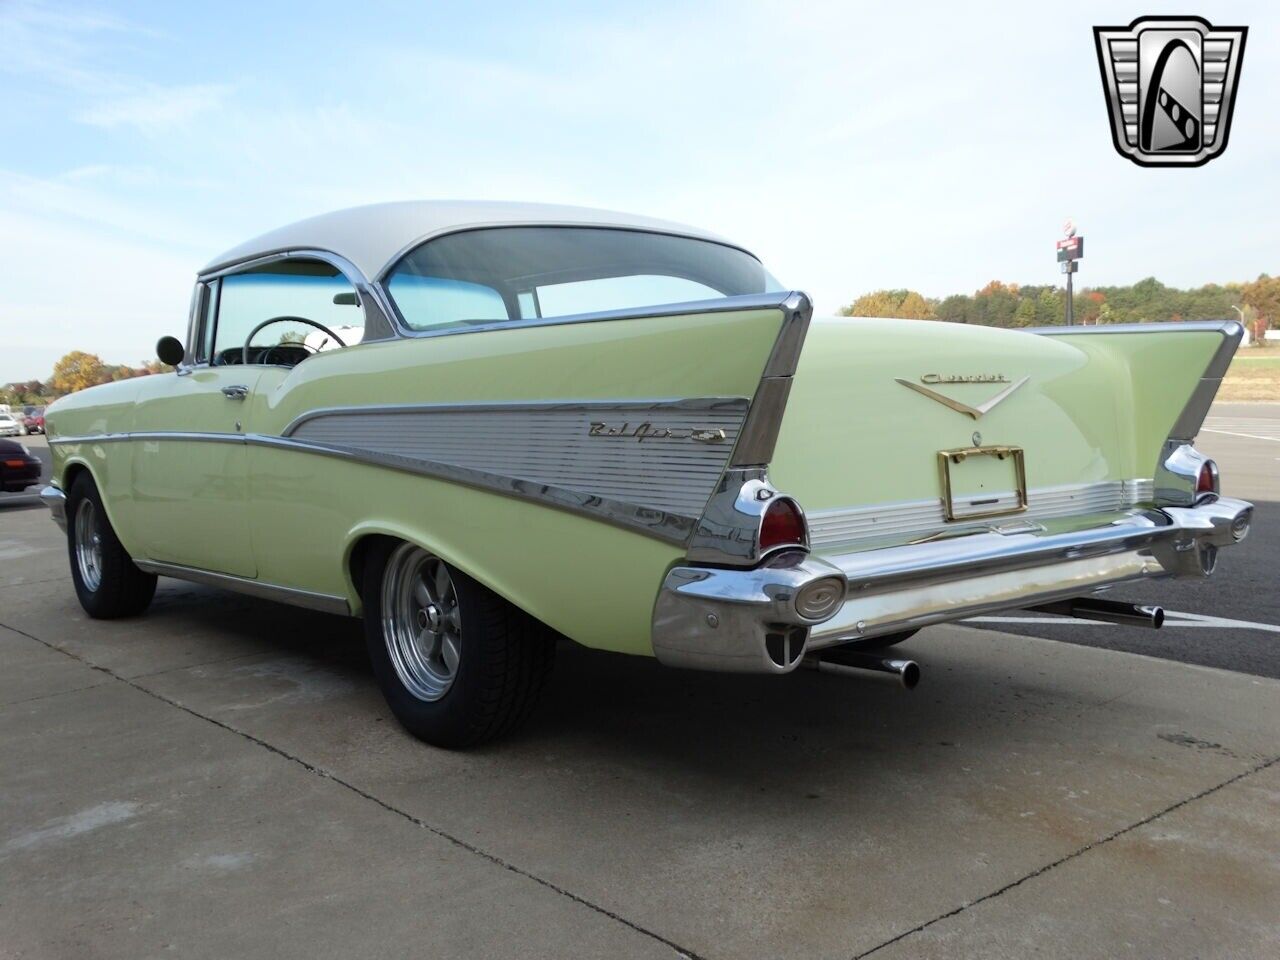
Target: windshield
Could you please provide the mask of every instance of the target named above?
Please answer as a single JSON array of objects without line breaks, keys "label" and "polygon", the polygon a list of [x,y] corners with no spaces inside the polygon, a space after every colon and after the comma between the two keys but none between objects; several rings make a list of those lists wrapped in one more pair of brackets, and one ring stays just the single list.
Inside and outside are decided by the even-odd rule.
[{"label": "windshield", "polygon": [[622,310],[782,290],[757,259],[738,249],[711,241],[622,229],[563,227],[504,227],[460,232],[429,241],[406,255],[390,274],[386,285],[405,323],[413,330],[434,330],[530,319]]}]

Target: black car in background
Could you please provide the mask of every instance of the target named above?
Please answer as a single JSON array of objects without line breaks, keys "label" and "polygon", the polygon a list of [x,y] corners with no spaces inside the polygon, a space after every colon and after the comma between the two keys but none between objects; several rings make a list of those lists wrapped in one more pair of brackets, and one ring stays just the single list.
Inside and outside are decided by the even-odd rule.
[{"label": "black car in background", "polygon": [[0,491],[9,492],[18,492],[39,483],[43,467],[41,460],[32,454],[24,445],[12,440],[0,439]]}]

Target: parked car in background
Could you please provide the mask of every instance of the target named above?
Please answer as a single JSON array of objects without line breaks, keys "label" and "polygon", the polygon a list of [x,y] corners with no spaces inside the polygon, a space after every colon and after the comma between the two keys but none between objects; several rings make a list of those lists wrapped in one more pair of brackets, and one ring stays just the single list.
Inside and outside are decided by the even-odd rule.
[{"label": "parked car in background", "polygon": [[19,422],[13,414],[7,413],[0,413],[0,437],[9,437],[22,435],[24,432],[23,424]]},{"label": "parked car in background", "polygon": [[7,440],[0,440],[0,491],[9,492],[19,492],[40,482],[44,463],[23,445],[15,441]]},{"label": "parked car in background", "polygon": [[42,407],[38,411],[24,413],[25,426],[29,434],[43,434],[45,420]]},{"label": "parked car in background", "polygon": [[66,532],[74,590],[93,618],[142,613],[163,574],[363,619],[375,675],[395,715],[411,732],[435,744],[464,747],[509,730],[527,714],[550,669],[558,634],[589,647],[650,656],[670,666],[783,676],[801,666],[883,668],[887,657],[856,648],[893,644],[925,625],[1022,607],[1159,626],[1159,609],[1093,598],[1095,591],[1147,578],[1212,574],[1218,552],[1248,535],[1252,505],[1219,495],[1218,467],[1191,445],[1243,332],[1236,321],[1010,330],[893,319],[813,318],[809,297],[779,285],[750,251],[700,229],[611,212],[539,205],[419,202],[334,212],[269,233],[219,256],[198,274],[185,341],[163,337],[156,351],[177,372],[96,386],[60,399],[47,410],[54,481],[41,494]]}]

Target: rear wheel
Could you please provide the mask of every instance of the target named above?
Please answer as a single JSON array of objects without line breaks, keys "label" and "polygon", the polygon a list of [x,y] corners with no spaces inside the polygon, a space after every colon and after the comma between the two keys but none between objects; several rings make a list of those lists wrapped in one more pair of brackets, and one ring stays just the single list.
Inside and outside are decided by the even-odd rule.
[{"label": "rear wheel", "polygon": [[138,569],[116,535],[107,516],[100,494],[91,476],[83,471],[71,485],[67,494],[68,550],[74,587],[82,607],[94,619],[112,619],[140,614],[147,608],[155,592],[157,578]]},{"label": "rear wheel", "polygon": [[375,676],[396,718],[416,737],[438,746],[456,748],[474,745],[512,731],[530,715],[550,670],[554,655],[554,633],[442,559],[413,544],[387,541],[374,548],[365,565],[363,592],[366,641]]}]

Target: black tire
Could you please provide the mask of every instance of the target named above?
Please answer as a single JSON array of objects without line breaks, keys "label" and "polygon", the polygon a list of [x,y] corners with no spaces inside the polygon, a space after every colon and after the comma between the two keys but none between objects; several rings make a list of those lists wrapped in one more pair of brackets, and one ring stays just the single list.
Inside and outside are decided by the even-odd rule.
[{"label": "black tire", "polygon": [[[157,577],[139,570],[119,540],[111,525],[95,482],[87,472],[81,472],[68,489],[66,505],[68,554],[75,591],[83,609],[94,619],[113,619],[138,615],[148,607],[155,593]],[[97,562],[89,567],[81,563],[78,553],[78,536],[84,535],[87,530],[96,534]]]},{"label": "black tire", "polygon": [[914,629],[861,640],[847,642],[840,644],[840,649],[855,650],[872,650],[881,649],[899,644],[907,640],[916,634],[918,630]]},{"label": "black tire", "polygon": [[[375,677],[395,717],[411,734],[432,745],[453,749],[471,747],[509,733],[529,718],[553,665],[556,637],[554,632],[461,571],[412,545],[387,539],[371,549],[365,563],[362,590],[366,643]],[[397,641],[388,638],[384,605],[397,607],[394,599],[385,602],[386,582],[413,552],[446,569],[460,622],[455,642],[458,653],[453,674],[444,692],[429,691],[436,699],[425,699],[411,690],[392,656]]]}]

